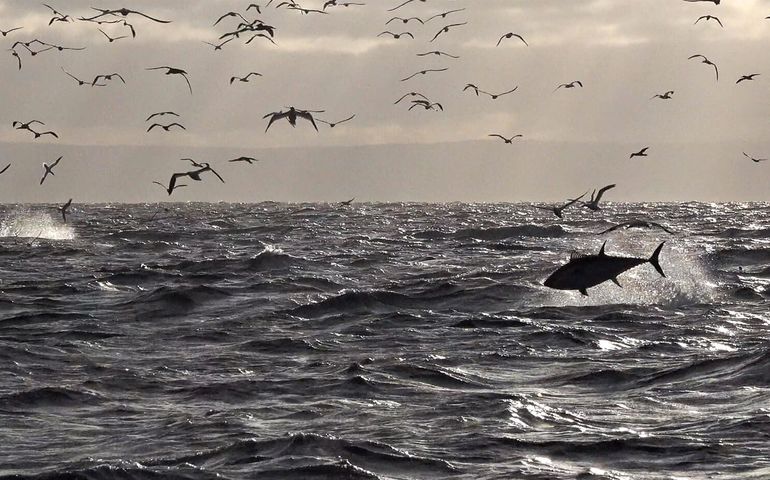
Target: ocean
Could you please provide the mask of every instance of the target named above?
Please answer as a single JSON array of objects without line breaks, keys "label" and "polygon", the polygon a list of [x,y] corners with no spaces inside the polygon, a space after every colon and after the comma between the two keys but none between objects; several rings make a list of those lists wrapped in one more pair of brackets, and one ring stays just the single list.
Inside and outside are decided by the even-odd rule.
[{"label": "ocean", "polygon": [[[770,204],[607,204],[601,212],[571,207],[561,220],[528,204],[216,204],[73,205],[66,225],[53,205],[0,206],[0,479],[770,479]],[[646,258],[665,240],[660,260],[666,279],[646,263],[619,276],[622,289],[609,281],[588,290],[588,296],[545,288],[541,282],[575,253],[596,254],[606,239],[606,253]],[[670,229],[619,229],[603,236],[596,233],[631,219],[655,220]]]}]

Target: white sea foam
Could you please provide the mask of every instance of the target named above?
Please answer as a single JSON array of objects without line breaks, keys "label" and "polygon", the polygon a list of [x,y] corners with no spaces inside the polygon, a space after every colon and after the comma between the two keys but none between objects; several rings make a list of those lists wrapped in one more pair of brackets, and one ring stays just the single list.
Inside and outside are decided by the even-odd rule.
[{"label": "white sea foam", "polygon": [[36,238],[54,240],[71,240],[75,238],[76,234],[74,228],[51,215],[50,213],[43,211],[16,210],[9,213],[0,223],[0,237]]}]

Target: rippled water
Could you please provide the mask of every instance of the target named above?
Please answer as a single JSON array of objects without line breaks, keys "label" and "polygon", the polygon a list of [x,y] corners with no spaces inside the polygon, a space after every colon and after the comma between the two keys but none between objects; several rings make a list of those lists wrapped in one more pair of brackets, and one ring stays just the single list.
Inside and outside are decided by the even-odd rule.
[{"label": "rippled water", "polygon": [[[356,204],[352,206],[264,204],[252,205],[74,206],[69,225],[60,224],[57,210],[42,206],[0,207],[0,477],[98,479],[277,479],[726,478],[770,478],[770,288],[770,205],[614,204],[597,213],[568,210],[563,221],[525,204],[474,205]],[[606,238],[608,254],[648,257],[661,240],[667,240],[660,259],[667,279],[646,264],[621,275],[622,289],[609,282],[589,290],[589,296],[547,289],[540,283],[574,252],[596,253]],[[595,233],[634,217],[657,221],[676,231],[622,230],[600,236]]]}]

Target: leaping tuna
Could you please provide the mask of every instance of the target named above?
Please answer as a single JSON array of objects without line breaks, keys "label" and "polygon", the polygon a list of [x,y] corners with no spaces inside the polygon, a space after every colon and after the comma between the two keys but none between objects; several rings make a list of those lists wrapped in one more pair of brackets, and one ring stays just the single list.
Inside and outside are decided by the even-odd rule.
[{"label": "leaping tuna", "polygon": [[649,259],[631,257],[611,256],[605,254],[605,242],[597,255],[575,256],[567,263],[554,272],[545,280],[544,285],[550,288],[562,290],[577,290],[582,294],[588,296],[587,289],[609,280],[613,281],[616,285],[621,286],[617,279],[617,276],[639,265],[650,262],[662,277],[666,277],[659,263],[659,255],[665,242],[660,243]]}]

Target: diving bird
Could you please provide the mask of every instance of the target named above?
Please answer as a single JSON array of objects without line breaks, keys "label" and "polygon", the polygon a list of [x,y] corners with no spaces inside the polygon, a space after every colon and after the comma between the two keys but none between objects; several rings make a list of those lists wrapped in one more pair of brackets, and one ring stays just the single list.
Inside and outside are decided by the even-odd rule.
[{"label": "diving bird", "polygon": [[339,202],[339,206],[350,206],[355,199],[355,197],[352,198],[348,200]]},{"label": "diving bird", "polygon": [[558,85],[554,91],[554,92],[558,90],[560,88],[565,88],[567,89],[574,88],[579,85],[582,89],[583,85],[581,81],[576,80],[569,83],[565,83]]},{"label": "diving bird", "polygon": [[713,66],[715,70],[716,78],[717,82],[719,75],[717,65],[712,62],[706,57],[700,54],[696,54],[689,57],[688,56],[688,60],[696,58],[700,58],[702,63]]},{"label": "diving bird", "polygon": [[736,84],[741,83],[739,82],[753,80],[755,79],[753,78],[762,74],[756,73],[748,75],[742,75],[736,82]]},{"label": "diving bird", "polygon": [[444,68],[438,69],[428,69],[419,71],[407,77],[400,80],[401,82],[406,81],[418,75],[424,75],[428,73],[429,72],[442,72],[448,70],[448,66]]},{"label": "diving bird", "polygon": [[157,116],[162,116],[169,115],[177,117],[179,117],[180,116],[176,113],[172,111],[162,111],[164,112],[160,112],[154,113],[147,117],[148,118],[144,121],[148,121]]},{"label": "diving bird", "polygon": [[245,163],[251,164],[255,162],[258,162],[259,160],[253,157],[248,157],[242,156],[237,158],[229,160],[227,161],[232,163],[235,162],[247,162]]},{"label": "diving bird", "polygon": [[330,128],[334,128],[338,124],[346,122],[352,119],[357,115],[354,114],[344,119],[334,122],[329,122],[325,120],[319,118],[318,121],[327,124]]},{"label": "diving bird", "polygon": [[500,45],[503,39],[509,39],[513,37],[515,37],[519,39],[527,46],[529,46],[525,39],[520,35],[516,33],[510,32],[503,34],[498,41],[496,46]]},{"label": "diving bird", "polygon": [[647,153],[646,153],[649,148],[650,147],[645,147],[640,150],[640,151],[633,153],[629,156],[629,160],[630,158],[639,157],[646,157],[647,155]]},{"label": "diving bird", "polygon": [[112,37],[102,30],[101,29],[97,29],[108,39],[109,43],[111,43],[117,40],[125,38],[129,38],[128,37],[127,35],[124,35],[116,37]]},{"label": "diving bird", "polygon": [[190,93],[193,94],[192,89],[188,76],[187,78],[188,73],[184,70],[173,67],[165,66],[154,67],[146,68],[146,70],[153,70],[166,69],[165,75],[179,75],[183,77],[187,82]]},{"label": "diving bird", "polygon": [[318,128],[313,117],[309,111],[296,109],[292,105],[286,113],[282,111],[267,113],[262,119],[270,117],[270,119],[265,131],[266,132],[275,121],[286,118],[292,127],[295,127],[297,118],[301,118],[310,122],[318,132]]},{"label": "diving bird", "polygon": [[615,183],[604,187],[599,190],[594,199],[595,190],[592,192],[590,202],[583,202],[583,206],[592,210],[596,211],[600,210],[599,203],[605,191],[606,191],[615,187]]},{"label": "diving bird", "polygon": [[71,205],[73,200],[71,197],[65,204],[60,207],[59,206],[60,213],[61,212],[64,224],[67,220],[66,217],[67,211]]},{"label": "diving bird", "polygon": [[230,82],[231,86],[235,80],[239,80],[241,82],[245,82],[243,83],[249,82],[249,78],[252,76],[262,76],[262,74],[257,72],[249,72],[246,76],[242,77],[235,76],[231,77]]},{"label": "diving bird", "polygon": [[431,42],[433,42],[437,37],[443,33],[449,32],[449,28],[456,27],[465,25],[469,22],[464,22],[460,23],[450,24],[443,27],[438,31],[430,41]]},{"label": "diving bird", "polygon": [[0,30],[0,35],[1,33],[3,37],[5,37],[10,33],[24,28],[22,27],[17,27],[7,30]]},{"label": "diving bird", "polygon": [[596,234],[599,235],[609,233],[618,229],[647,228],[645,229],[658,228],[670,234],[674,234],[675,232],[658,223],[644,220],[633,220],[621,223],[607,229]]},{"label": "diving bird", "polygon": [[167,125],[163,125],[158,123],[153,123],[147,130],[147,132],[149,132],[156,127],[162,128],[164,131],[169,132],[170,128],[175,126],[180,128],[184,130],[186,130],[186,128],[182,125],[176,122],[174,122]]},{"label": "diving bird", "polygon": [[587,193],[587,192],[578,197],[574,199],[570,199],[567,203],[560,206],[547,207],[532,205],[536,208],[543,210],[547,210],[552,212],[559,218],[563,218],[563,211],[570,206],[581,200]]},{"label": "diving bird", "polygon": [[60,162],[63,157],[64,156],[60,156],[53,164],[49,165],[45,163],[43,163],[44,169],[45,169],[44,174],[40,181],[41,186],[49,174],[53,176],[54,175],[53,168]]},{"label": "diving bird", "polygon": [[754,162],[755,163],[759,163],[765,161],[769,160],[768,159],[762,158],[755,158],[749,155],[744,152],[742,152],[744,156],[748,158]]},{"label": "diving bird", "polygon": [[666,100],[671,99],[673,94],[674,94],[674,91],[668,91],[663,94],[657,94],[650,98],[653,99],[658,98]]},{"label": "diving bird", "polygon": [[566,265],[564,265],[551,274],[544,282],[544,286],[555,289],[566,290],[578,290],[582,295],[587,296],[587,289],[609,280],[621,287],[616,276],[641,264],[650,263],[662,277],[666,277],[659,263],[659,256],[665,242],[660,243],[649,259],[629,257],[610,256],[605,253],[605,241],[597,255],[587,255],[573,256]]},{"label": "diving bird", "polygon": [[719,18],[711,15],[702,15],[695,21],[693,25],[697,24],[702,19],[707,21],[710,20],[714,20],[722,27],[724,27],[722,23]]},{"label": "diving bird", "polygon": [[487,136],[492,137],[497,137],[501,139],[507,144],[512,144],[513,140],[516,138],[524,137],[523,136],[522,134],[518,134],[513,136],[509,138],[507,138],[499,134],[490,134]]}]

